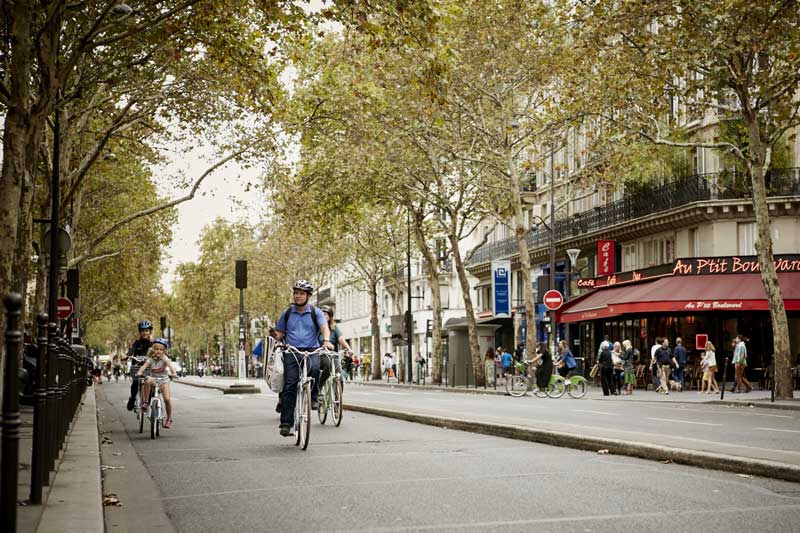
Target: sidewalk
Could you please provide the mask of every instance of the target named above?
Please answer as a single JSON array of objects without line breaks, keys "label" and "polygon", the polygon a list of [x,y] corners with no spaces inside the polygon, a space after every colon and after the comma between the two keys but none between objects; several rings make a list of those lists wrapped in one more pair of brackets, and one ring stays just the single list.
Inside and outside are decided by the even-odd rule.
[{"label": "sidewalk", "polygon": [[[17,509],[17,530],[24,533],[33,532],[39,533],[104,531],[100,461],[95,390],[90,386],[84,395],[81,406],[72,425],[61,454],[57,460],[55,472],[50,474],[50,485],[43,487],[42,505],[20,504]],[[22,423],[19,446],[19,473],[17,498],[19,502],[27,502],[30,492],[33,409],[28,406],[21,406]]]}]

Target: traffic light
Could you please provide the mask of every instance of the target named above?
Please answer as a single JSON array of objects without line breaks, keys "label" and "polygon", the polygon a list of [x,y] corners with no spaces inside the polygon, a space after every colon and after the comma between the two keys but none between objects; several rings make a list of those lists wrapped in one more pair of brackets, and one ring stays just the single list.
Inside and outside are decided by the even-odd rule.
[{"label": "traffic light", "polygon": [[165,316],[161,316],[160,319],[160,326],[162,333],[166,328],[167,325],[166,318]]},{"label": "traffic light", "polygon": [[431,319],[427,319],[426,324],[426,337],[431,339],[432,335],[432,329],[433,323]]}]

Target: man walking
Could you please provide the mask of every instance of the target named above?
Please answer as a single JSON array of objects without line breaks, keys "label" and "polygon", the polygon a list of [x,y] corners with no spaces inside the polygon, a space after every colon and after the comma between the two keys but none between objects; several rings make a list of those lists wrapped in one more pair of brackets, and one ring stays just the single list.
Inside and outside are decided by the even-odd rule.
[{"label": "man walking", "polygon": [[[298,280],[293,287],[293,295],[294,303],[282,314],[275,327],[276,339],[282,340],[301,351],[308,352],[316,350],[320,346],[319,333],[322,337],[322,345],[328,350],[334,350],[330,340],[330,330],[321,310],[309,304],[308,301],[313,292],[313,285],[305,280]],[[300,365],[303,359],[288,355],[284,357],[284,386],[281,397],[280,435],[291,436],[294,423],[294,415],[297,389],[300,375]],[[320,374],[320,355],[309,356],[309,375],[318,385]],[[316,385],[312,391],[312,409],[317,410],[319,389]]]},{"label": "man walking", "polygon": [[656,351],[655,358],[660,370],[660,384],[656,391],[669,395],[669,379],[673,367],[678,365],[669,347],[669,341],[665,336],[662,340],[661,347]]},{"label": "man walking", "polygon": [[682,344],[682,339],[678,336],[675,341],[676,345],[673,352],[674,358],[677,362],[677,367],[674,372],[673,377],[675,380],[681,383],[681,390],[684,390],[685,386],[685,375],[684,371],[687,361],[687,352],[685,348]]},{"label": "man walking", "polygon": [[753,390],[751,383],[747,379],[745,373],[747,365],[747,348],[741,335],[737,335],[733,341],[734,346],[733,359],[733,363],[735,367],[735,384],[732,393],[739,393],[743,392],[748,393]]}]

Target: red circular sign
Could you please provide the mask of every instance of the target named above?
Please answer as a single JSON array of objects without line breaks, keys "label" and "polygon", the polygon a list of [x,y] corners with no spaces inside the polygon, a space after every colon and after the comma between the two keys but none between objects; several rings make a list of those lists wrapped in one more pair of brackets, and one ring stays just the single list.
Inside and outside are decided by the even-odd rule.
[{"label": "red circular sign", "polygon": [[74,309],[72,302],[67,298],[58,298],[57,303],[57,310],[56,314],[59,319],[66,319],[73,313]]},{"label": "red circular sign", "polygon": [[544,294],[543,301],[544,305],[550,310],[557,310],[562,306],[564,302],[563,295],[559,291],[555,290],[549,290]]}]

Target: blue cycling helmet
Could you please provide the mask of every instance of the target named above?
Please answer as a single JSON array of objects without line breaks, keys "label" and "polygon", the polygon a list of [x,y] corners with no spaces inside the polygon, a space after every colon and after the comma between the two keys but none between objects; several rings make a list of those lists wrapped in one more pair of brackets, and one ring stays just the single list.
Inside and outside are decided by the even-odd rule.
[{"label": "blue cycling helmet", "polygon": [[138,329],[139,331],[146,330],[152,330],[152,323],[148,320],[143,320],[138,323]]},{"label": "blue cycling helmet", "polygon": [[167,339],[161,338],[157,338],[151,343],[154,344],[160,344],[164,346],[167,350],[169,347],[169,343]]}]

